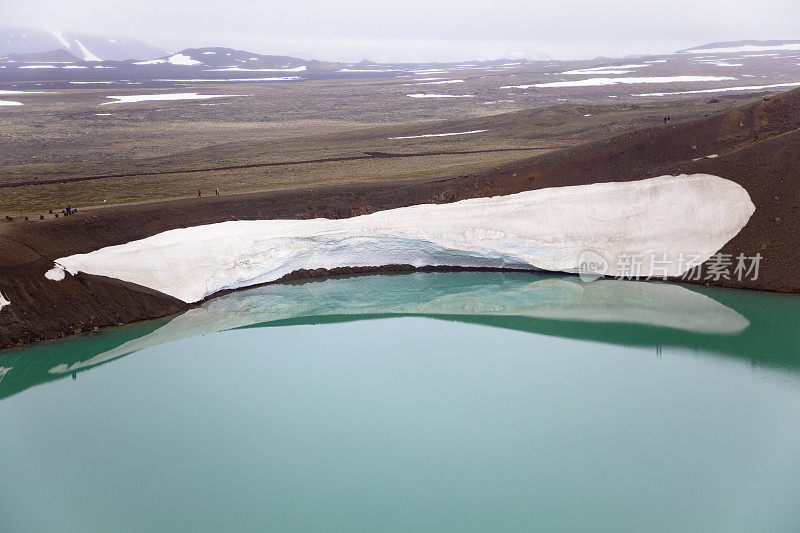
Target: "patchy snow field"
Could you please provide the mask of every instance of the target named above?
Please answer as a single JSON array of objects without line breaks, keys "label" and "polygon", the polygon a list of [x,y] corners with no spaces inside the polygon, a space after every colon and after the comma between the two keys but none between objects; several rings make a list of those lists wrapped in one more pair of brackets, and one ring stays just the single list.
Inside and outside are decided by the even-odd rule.
[{"label": "patchy snow field", "polygon": [[[716,176],[699,174],[660,177],[637,181],[548,188],[504,196],[469,199],[447,204],[427,204],[393,209],[345,219],[232,221],[172,230],[133,242],[57,259],[49,280],[62,268],[72,274],[82,272],[116,278],[148,287],[188,302],[196,302],[222,290],[271,282],[299,269],[378,266],[395,264],[530,269],[571,272],[580,272],[587,251],[601,262],[590,270],[612,276],[626,276],[624,257],[643,257],[641,274],[681,275],[692,266],[683,258],[692,253],[698,262],[706,261],[743,228],[755,209],[746,190],[734,182]],[[646,258],[657,259],[656,266]]]},{"label": "patchy snow field", "polygon": [[489,130],[484,129],[482,130],[475,130],[469,131],[448,133],[430,134],[426,134],[410,136],[405,136],[391,137],[388,139],[410,139],[432,137],[436,137],[455,136],[472,134],[483,133]]},{"label": "patchy snow field", "polygon": [[210,78],[194,79],[156,79],[153,81],[166,82],[217,82],[221,83],[228,82],[244,82],[267,81],[286,81],[301,80],[302,78],[298,76],[287,76],[285,77],[273,77],[251,78],[232,78],[214,79]]},{"label": "patchy snow field", "polygon": [[20,106],[24,105],[21,102],[5,100],[0,100],[0,106]]},{"label": "patchy snow field", "polygon": [[579,69],[562,72],[562,74],[569,75],[577,75],[618,74],[623,74],[632,72],[632,69],[644,68],[650,66],[649,64],[628,64],[628,65],[594,67],[591,68]]},{"label": "patchy snow field", "polygon": [[412,93],[405,95],[412,98],[472,98],[476,95],[461,95],[439,94]]},{"label": "patchy snow field", "polygon": [[253,68],[231,67],[208,69],[203,70],[207,72],[302,72],[307,70],[307,66],[299,66],[301,67],[287,68]]},{"label": "patchy snow field", "polygon": [[728,47],[701,49],[689,50],[681,53],[698,53],[709,54],[732,53],[755,52],[768,51],[772,50],[787,51],[800,50],[800,43],[787,43],[789,44],[775,45],[745,45],[733,47]]},{"label": "patchy snow field", "polygon": [[147,101],[156,101],[193,100],[198,100],[218,98],[248,96],[250,95],[238,95],[240,94],[230,95],[200,94],[194,92],[190,93],[153,94],[149,95],[131,95],[107,96],[106,98],[117,100],[113,102],[105,102],[100,105],[104,105],[126,103],[133,103]]},{"label": "patchy snow field", "polygon": [[458,79],[454,79],[456,80],[446,80],[434,81],[418,82],[414,84],[416,85],[435,85],[446,84],[463,83],[466,81]]},{"label": "patchy snow field", "polygon": [[603,86],[621,84],[645,84],[668,83],[695,82],[724,81],[735,80],[735,77],[723,76],[702,76],[682,75],[684,76],[650,77],[592,78],[581,80],[552,82],[535,84],[502,86],[499,88],[506,89],[552,88],[575,87]]},{"label": "patchy snow field", "polygon": [[643,93],[639,94],[632,94],[632,96],[649,97],[655,97],[676,95],[699,94],[738,91],[751,91],[776,88],[796,87],[800,86],[800,82],[790,82],[786,83],[783,83],[767,85],[730,87],[710,89],[669,92]]}]

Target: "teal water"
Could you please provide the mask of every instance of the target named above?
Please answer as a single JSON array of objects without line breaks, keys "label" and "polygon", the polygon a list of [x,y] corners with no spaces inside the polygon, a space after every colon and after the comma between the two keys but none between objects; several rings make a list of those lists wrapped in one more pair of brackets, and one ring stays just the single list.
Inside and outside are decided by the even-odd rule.
[{"label": "teal water", "polygon": [[788,532],[800,530],[800,299],[790,296],[666,284],[604,280],[583,284],[574,277],[515,273],[420,273],[331,279],[254,288],[218,297],[180,316],[0,353],[0,532],[25,531],[609,531]]}]

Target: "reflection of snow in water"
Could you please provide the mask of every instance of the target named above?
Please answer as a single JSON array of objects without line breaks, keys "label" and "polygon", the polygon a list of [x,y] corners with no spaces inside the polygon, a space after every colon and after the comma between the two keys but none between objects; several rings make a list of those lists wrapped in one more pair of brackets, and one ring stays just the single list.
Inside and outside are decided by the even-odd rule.
[{"label": "reflection of snow in water", "polygon": [[2,382],[4,377],[14,368],[12,367],[4,367],[0,366],[0,382]]},{"label": "reflection of snow in water", "polygon": [[591,323],[616,323],[665,328],[703,334],[728,335],[739,333],[749,326],[749,321],[739,313],[707,296],[675,284],[609,280],[583,282],[577,277],[543,277],[535,274],[471,273],[416,273],[400,275],[377,275],[327,279],[297,284],[273,284],[233,293],[211,300],[178,316],[157,330],[84,361],[58,365],[49,370],[51,374],[68,373],[104,362],[148,347],[215,332],[253,325],[307,317],[391,315],[462,316],[511,316]]}]

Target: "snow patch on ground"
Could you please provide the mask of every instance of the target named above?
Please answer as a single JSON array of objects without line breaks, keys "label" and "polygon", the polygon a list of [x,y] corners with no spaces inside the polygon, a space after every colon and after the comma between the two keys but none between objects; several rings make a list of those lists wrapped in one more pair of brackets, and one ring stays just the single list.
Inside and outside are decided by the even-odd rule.
[{"label": "snow patch on ground", "polygon": [[438,94],[432,94],[416,93],[411,94],[407,94],[406,96],[414,98],[472,98],[476,95],[460,95]]},{"label": "snow patch on ground", "polygon": [[420,135],[408,136],[391,137],[388,139],[410,139],[419,138],[434,137],[455,136],[473,134],[481,133],[489,130],[484,129],[482,130],[473,130],[469,131],[448,133],[430,134],[424,134]]},{"label": "snow patch on ground", "polygon": [[796,87],[800,86],[800,82],[790,82],[786,83],[783,83],[767,85],[730,87],[711,89],[669,92],[632,94],[632,96],[639,96],[643,97],[681,95],[690,94],[699,94],[723,92],[742,91],[751,91],[776,88],[781,88]]},{"label": "snow patch on ground", "polygon": [[69,42],[64,36],[62,30],[48,30],[62,45],[64,47],[68,50],[71,48],[71,44]]},{"label": "snow patch on ground", "polygon": [[200,94],[194,92],[190,93],[153,94],[149,95],[131,95],[109,96],[105,97],[118,101],[110,102],[105,102],[100,105],[104,105],[126,103],[131,103],[147,101],[156,101],[167,100],[171,101],[178,100],[197,100],[228,97],[239,97],[248,95],[231,94],[231,95],[224,94],[220,95],[216,94]]},{"label": "snow patch on ground", "polygon": [[166,59],[161,58],[157,59],[135,62],[132,64],[137,65],[149,65],[166,63]]},{"label": "snow patch on ground", "polygon": [[630,69],[636,69],[651,66],[648,64],[627,64],[629,65],[608,66],[596,67],[572,70],[563,72],[561,74],[570,75],[581,75],[612,74],[624,74],[633,71]]},{"label": "snow patch on ground", "polygon": [[4,297],[2,293],[0,293],[0,309],[1,311],[3,307],[10,304],[10,301]]},{"label": "snow patch on ground", "polygon": [[298,66],[300,67],[288,68],[253,68],[231,67],[208,69],[203,70],[207,72],[302,72],[307,70],[307,66]]},{"label": "snow patch on ground", "polygon": [[45,274],[45,278],[46,278],[52,281],[62,281],[65,277],[65,268],[59,264],[55,264],[54,267],[49,270]]},{"label": "snow patch on ground", "polygon": [[685,263],[685,254],[694,254],[706,261],[745,226],[755,208],[746,190],[732,181],[706,174],[664,176],[638,181],[549,188],[498,197],[470,199],[452,203],[416,205],[345,219],[232,221],[167,231],[141,240],[55,260],[72,274],[82,272],[107,276],[142,285],[193,303],[219,291],[274,281],[298,269],[307,269],[390,265],[483,267],[578,272],[587,249],[603,259],[605,266],[594,270],[610,276],[626,275],[624,257],[644,257],[641,275],[656,273],[648,259],[658,259],[658,271],[676,277],[692,266]]},{"label": "snow patch on ground", "polygon": [[80,41],[76,39],[75,42],[80,49],[82,54],[85,61],[102,61],[102,59],[95,55],[86,48]]},{"label": "snow patch on ground", "polygon": [[800,43],[788,43],[790,44],[774,45],[745,45],[733,47],[725,47],[686,51],[681,53],[702,53],[706,54],[729,53],[756,52],[774,50],[787,51],[800,50]]},{"label": "snow patch on ground", "polygon": [[157,79],[152,81],[169,82],[240,82],[263,81],[290,81],[303,79],[298,76],[289,76],[287,77],[274,77],[252,78],[229,78],[213,79],[209,78],[201,79]]},{"label": "snow patch on ground", "polygon": [[421,82],[415,84],[417,85],[436,85],[445,84],[464,83],[464,80],[442,80],[440,81],[433,81]]},{"label": "snow patch on ground", "polygon": [[21,102],[4,100],[0,100],[0,106],[20,106],[24,105]]},{"label": "snow patch on ground", "polygon": [[345,68],[340,70],[337,72],[358,73],[371,73],[392,72],[398,72],[400,69],[353,69]]},{"label": "snow patch on ground", "polygon": [[693,82],[702,82],[735,80],[735,77],[723,76],[705,76],[683,75],[682,76],[652,77],[591,78],[582,80],[553,82],[534,84],[502,86],[499,88],[506,89],[551,88],[601,86],[621,84],[643,84],[666,83]]},{"label": "snow patch on ground", "polygon": [[178,53],[169,57],[167,60],[170,64],[184,66],[192,66],[202,64],[202,61],[195,60],[188,56],[183,54]]}]

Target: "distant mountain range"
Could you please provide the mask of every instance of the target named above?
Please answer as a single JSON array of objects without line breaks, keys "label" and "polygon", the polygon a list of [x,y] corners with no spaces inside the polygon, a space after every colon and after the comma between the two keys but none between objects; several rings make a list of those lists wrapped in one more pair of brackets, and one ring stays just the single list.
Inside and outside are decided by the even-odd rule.
[{"label": "distant mountain range", "polygon": [[68,33],[57,30],[46,31],[41,29],[0,27],[0,56],[46,52],[58,49],[66,50],[80,60],[89,61],[116,61],[133,59],[140,60],[147,60],[167,55],[168,51],[131,38],[115,37],[76,33]]},{"label": "distant mountain range", "polygon": [[[328,62],[281,55],[268,55],[224,47],[186,48],[178,52],[172,52],[131,39],[41,30],[0,29],[0,66],[0,83],[48,82],[50,87],[109,85],[135,85],[166,86],[186,82],[296,81],[316,79],[417,76],[434,76],[417,80],[425,85],[464,83],[463,79],[443,79],[441,75],[452,70],[465,71],[506,72],[510,69],[538,69],[547,76],[560,69],[568,79],[555,82],[564,87],[585,84],[586,80],[575,81],[572,76],[607,76],[611,74],[630,74],[634,69],[647,68],[649,73],[669,82],[670,77],[692,75],[725,74],[719,81],[738,79],[730,74],[748,78],[759,76],[762,84],[785,82],[785,74],[797,66],[800,40],[717,42],[659,56],[639,56],[614,69],[614,62],[622,59],[600,58],[578,61],[537,61],[504,59],[458,63],[377,63],[366,60],[355,63]],[[535,82],[522,86],[508,86],[524,88],[535,87]]]}]

